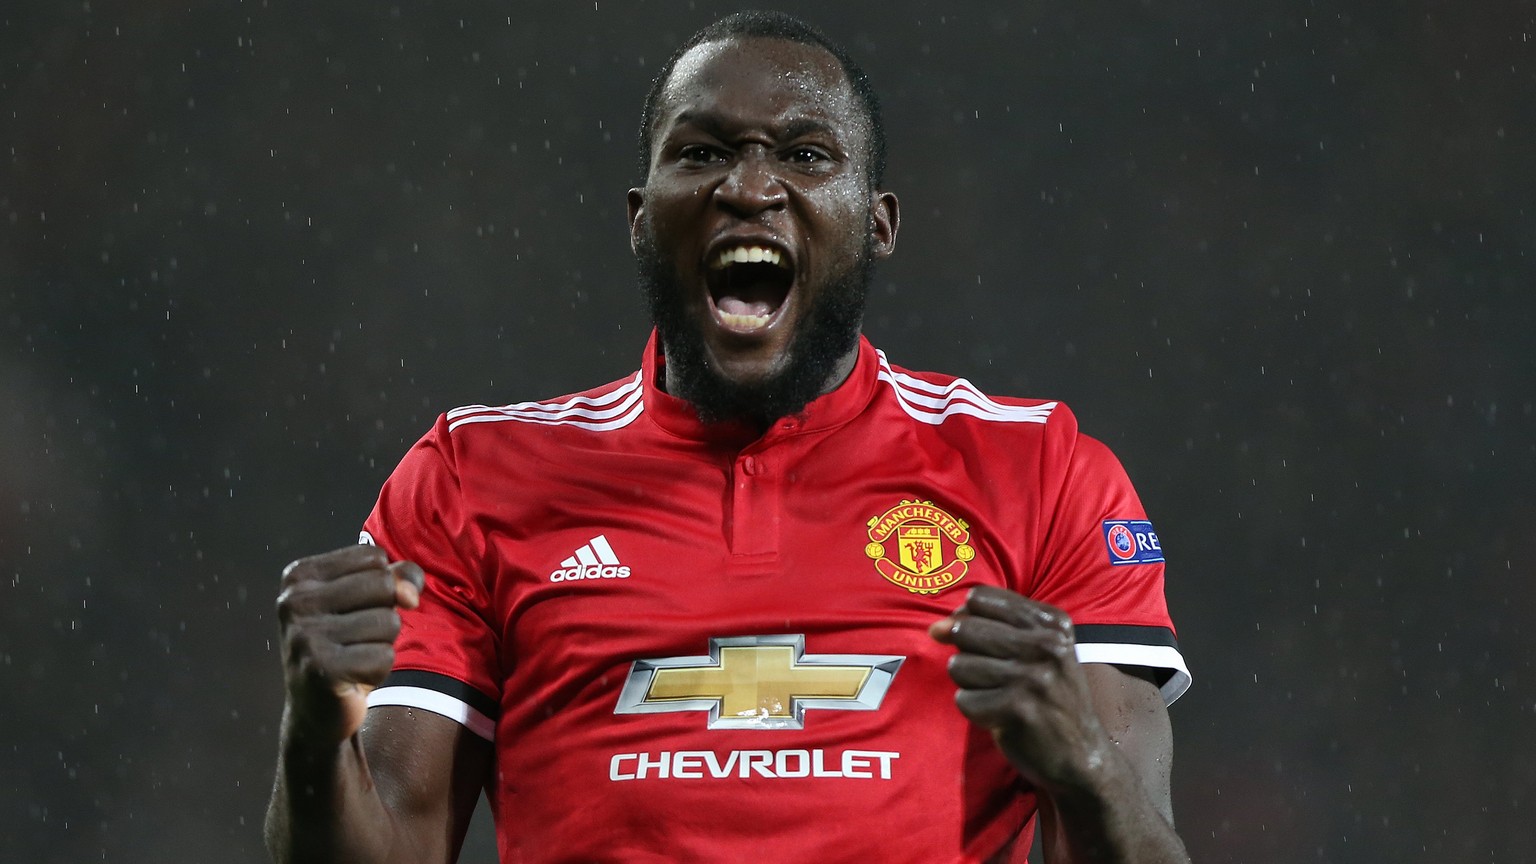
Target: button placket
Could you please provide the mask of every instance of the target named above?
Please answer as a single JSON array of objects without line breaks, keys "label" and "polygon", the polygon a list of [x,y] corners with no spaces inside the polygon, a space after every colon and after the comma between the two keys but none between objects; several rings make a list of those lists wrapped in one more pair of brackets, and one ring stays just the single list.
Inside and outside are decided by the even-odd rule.
[{"label": "button placket", "polygon": [[731,552],[733,556],[775,556],[779,550],[780,524],[779,483],[769,470],[769,462],[760,453],[739,454],[733,465]]}]

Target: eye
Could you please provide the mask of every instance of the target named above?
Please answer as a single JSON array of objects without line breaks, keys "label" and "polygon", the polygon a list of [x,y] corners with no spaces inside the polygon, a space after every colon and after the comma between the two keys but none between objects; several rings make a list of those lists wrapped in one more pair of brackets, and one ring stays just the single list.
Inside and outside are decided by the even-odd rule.
[{"label": "eye", "polygon": [[700,144],[689,144],[681,147],[678,152],[678,158],[681,162],[700,165],[708,164],[719,161],[724,157],[718,148]]},{"label": "eye", "polygon": [[787,150],[786,159],[791,162],[800,164],[813,165],[828,161],[831,157],[826,151],[819,147],[808,145],[797,145]]}]

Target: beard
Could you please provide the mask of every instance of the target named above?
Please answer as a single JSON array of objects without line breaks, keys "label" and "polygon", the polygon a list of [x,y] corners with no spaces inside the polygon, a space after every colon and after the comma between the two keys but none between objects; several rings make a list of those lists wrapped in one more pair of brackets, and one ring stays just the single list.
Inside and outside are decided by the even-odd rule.
[{"label": "beard", "polygon": [[637,248],[638,280],[664,347],[667,391],[690,402],[703,423],[743,421],[763,429],[782,418],[799,414],[811,401],[823,394],[837,365],[858,343],[874,262],[871,239],[845,267],[833,273],[796,326],[780,369],[760,380],[745,382],[727,379],[709,359],[700,327],[689,315],[684,287],[673,265],[662,255],[648,229],[642,232]]}]

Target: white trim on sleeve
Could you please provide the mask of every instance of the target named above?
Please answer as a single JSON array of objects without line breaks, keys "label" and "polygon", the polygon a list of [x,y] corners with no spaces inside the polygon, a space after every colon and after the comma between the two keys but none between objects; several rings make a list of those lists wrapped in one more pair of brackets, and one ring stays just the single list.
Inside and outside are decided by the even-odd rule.
[{"label": "white trim on sleeve", "polygon": [[1170,705],[1189,689],[1192,679],[1182,656],[1176,648],[1166,646],[1119,643],[1078,643],[1075,648],[1079,663],[1098,663],[1143,666],[1169,670],[1174,674],[1161,686],[1161,693],[1166,705]]},{"label": "white trim on sleeve", "polygon": [[392,706],[411,707],[429,711],[456,721],[486,741],[494,741],[495,723],[483,713],[462,701],[438,691],[419,687],[394,685],[379,688],[370,692],[367,697],[367,707]]}]

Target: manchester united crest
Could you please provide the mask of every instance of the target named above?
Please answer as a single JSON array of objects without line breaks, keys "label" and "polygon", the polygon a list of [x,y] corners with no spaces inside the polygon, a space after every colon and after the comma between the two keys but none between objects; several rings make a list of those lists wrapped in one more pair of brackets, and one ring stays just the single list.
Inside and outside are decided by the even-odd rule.
[{"label": "manchester united crest", "polygon": [[879,573],[890,582],[917,594],[935,594],[955,585],[965,576],[968,564],[976,555],[970,543],[969,526],[927,500],[904,501],[868,522],[869,542],[864,549]]}]

